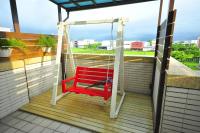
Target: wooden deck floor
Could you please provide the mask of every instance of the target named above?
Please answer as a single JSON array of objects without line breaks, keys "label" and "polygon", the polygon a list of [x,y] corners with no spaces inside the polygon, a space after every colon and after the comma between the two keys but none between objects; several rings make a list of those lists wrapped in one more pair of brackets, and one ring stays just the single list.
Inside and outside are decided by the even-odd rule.
[{"label": "wooden deck floor", "polygon": [[29,112],[45,117],[66,123],[94,131],[99,132],[112,132],[126,133],[130,132],[137,133],[152,133],[152,127],[153,129],[152,122],[152,110],[151,99],[149,96],[133,93],[127,93],[125,100],[122,106],[121,110],[117,119],[109,119],[109,104],[104,104],[101,98],[96,97],[92,97],[84,95],[68,94],[56,103],[58,104],[55,106],[50,105],[50,91],[49,91],[37,96],[36,96],[31,99],[31,102],[21,108],[21,110]]}]

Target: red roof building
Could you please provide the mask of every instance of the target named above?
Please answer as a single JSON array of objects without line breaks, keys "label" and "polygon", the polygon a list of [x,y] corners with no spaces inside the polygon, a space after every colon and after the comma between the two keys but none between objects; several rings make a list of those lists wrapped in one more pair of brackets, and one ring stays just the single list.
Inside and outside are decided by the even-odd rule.
[{"label": "red roof building", "polygon": [[143,50],[144,46],[144,42],[136,41],[137,42],[132,42],[131,45],[131,49],[134,50]]}]

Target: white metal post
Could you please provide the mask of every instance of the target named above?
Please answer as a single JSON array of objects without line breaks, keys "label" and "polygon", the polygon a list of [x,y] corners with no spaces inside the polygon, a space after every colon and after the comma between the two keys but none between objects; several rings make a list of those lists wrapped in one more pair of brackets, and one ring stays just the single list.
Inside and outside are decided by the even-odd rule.
[{"label": "white metal post", "polygon": [[114,19],[113,18],[111,19],[97,20],[93,20],[79,21],[67,22],[68,25],[81,25],[94,24],[108,23],[112,23],[117,22],[120,20],[118,18]]},{"label": "white metal post", "polygon": [[120,48],[121,53],[120,60],[120,74],[121,74],[119,78],[120,78],[120,94],[122,95],[124,92],[124,21],[122,21],[120,22],[121,32],[118,34],[122,34],[118,36],[121,38],[119,40],[120,44],[121,48],[120,46],[121,50]]},{"label": "white metal post", "polygon": [[[123,45],[123,21],[121,18],[118,22],[117,38],[116,47],[115,54],[114,71],[113,88],[112,88],[111,105],[110,114],[110,118],[115,118],[117,117],[116,110],[116,104],[117,96],[118,84],[119,78],[120,64],[122,60],[121,57],[122,59],[123,53],[122,54],[123,47],[122,49]],[[122,103],[121,101],[120,103]],[[121,104],[120,105],[121,107]]]},{"label": "white metal post", "polygon": [[52,94],[51,104],[54,105],[56,105],[57,97],[57,90],[59,77],[60,65],[61,52],[63,40],[62,42],[63,37],[64,27],[64,26],[63,22],[60,22],[58,26],[58,41],[57,45],[56,58],[55,66],[54,71],[54,80]]}]

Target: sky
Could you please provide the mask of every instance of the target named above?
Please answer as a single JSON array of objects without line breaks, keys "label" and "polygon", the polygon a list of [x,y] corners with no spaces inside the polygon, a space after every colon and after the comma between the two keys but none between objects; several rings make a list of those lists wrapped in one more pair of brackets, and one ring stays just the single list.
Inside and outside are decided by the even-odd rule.
[{"label": "sky", "polygon": [[[155,39],[156,35],[157,24],[159,9],[159,1],[160,0],[156,1],[134,4],[96,9],[80,11],[72,12],[71,11],[69,21],[91,20],[98,19],[102,19],[123,17],[129,19],[125,26],[124,36],[125,40],[140,40],[145,41]],[[58,19],[57,14],[57,6],[48,0],[17,0],[18,14],[20,24],[21,32],[29,33],[46,34],[57,34],[57,23]],[[200,10],[199,6],[200,4],[200,0],[175,0],[175,7],[177,10],[177,17],[175,27],[174,36],[174,40],[196,40],[199,35],[200,37]],[[98,25],[75,26],[70,27],[70,38],[73,40],[91,39],[100,40],[108,40],[112,38],[111,31],[111,24],[100,24]],[[0,0],[0,27],[8,27],[13,30],[11,14],[10,9],[9,0]],[[162,22],[166,17],[169,0],[164,0],[163,15]],[[116,27],[118,26],[114,25],[113,35],[115,39],[116,33]],[[66,16],[66,12],[62,9],[63,18],[67,17]]]}]

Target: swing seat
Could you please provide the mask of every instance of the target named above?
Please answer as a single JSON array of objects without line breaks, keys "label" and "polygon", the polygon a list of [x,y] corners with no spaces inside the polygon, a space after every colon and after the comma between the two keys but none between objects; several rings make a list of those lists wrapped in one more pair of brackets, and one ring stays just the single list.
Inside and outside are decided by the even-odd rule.
[{"label": "swing seat", "polygon": [[[77,94],[85,94],[91,96],[96,96],[103,97],[105,101],[106,100],[107,100],[111,97],[112,91],[112,83],[110,82],[106,82],[107,79],[113,79],[113,69],[99,68],[91,68],[78,66],[76,69],[76,71],[75,76],[64,80],[62,80],[62,92],[64,93],[69,92],[73,92]],[[67,88],[66,82],[74,81],[73,85],[71,87]],[[96,85],[103,85],[104,87],[103,89],[99,88],[95,88]],[[84,84],[84,86],[77,85],[79,84],[77,83]],[[88,87],[85,87],[86,86]]]}]

